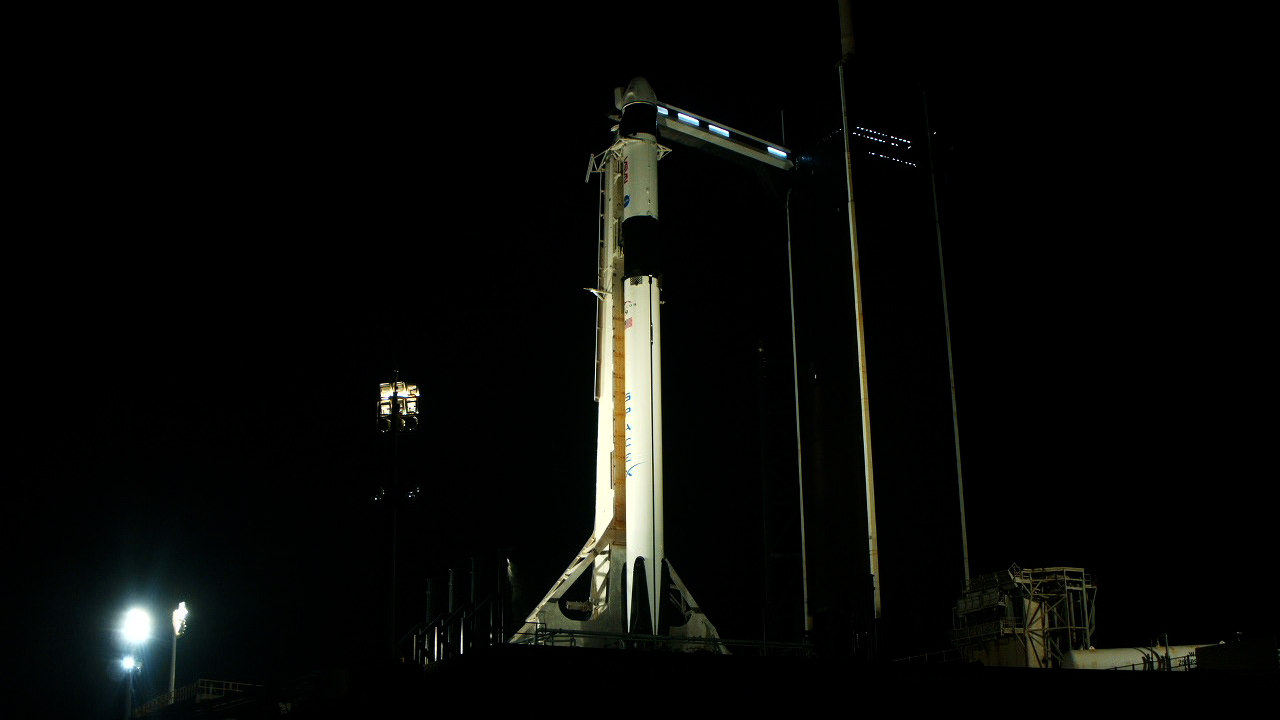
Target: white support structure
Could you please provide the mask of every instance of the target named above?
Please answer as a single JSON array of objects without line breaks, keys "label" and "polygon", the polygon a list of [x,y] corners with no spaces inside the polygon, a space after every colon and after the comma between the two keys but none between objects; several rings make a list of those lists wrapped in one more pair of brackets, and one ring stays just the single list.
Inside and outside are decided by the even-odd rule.
[{"label": "white support structure", "polygon": [[658,104],[658,124],[663,138],[693,148],[715,153],[730,159],[746,160],[750,163],[762,164],[781,170],[791,170],[794,166],[790,151],[782,146],[715,122],[669,104]]}]

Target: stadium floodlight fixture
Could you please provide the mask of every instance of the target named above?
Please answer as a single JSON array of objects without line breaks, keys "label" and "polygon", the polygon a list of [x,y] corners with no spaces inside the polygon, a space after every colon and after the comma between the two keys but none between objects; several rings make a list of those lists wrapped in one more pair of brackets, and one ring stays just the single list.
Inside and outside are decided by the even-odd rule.
[{"label": "stadium floodlight fixture", "polygon": [[121,630],[124,640],[130,645],[142,645],[150,636],[152,628],[152,621],[148,612],[140,608],[133,608],[126,613]]},{"label": "stadium floodlight fixture", "polygon": [[419,396],[418,385],[399,381],[398,377],[393,383],[380,383],[378,406],[378,429],[384,432],[414,431],[418,426],[419,420],[418,402]]},{"label": "stadium floodlight fixture", "polygon": [[179,603],[177,608],[172,612],[172,622],[175,636],[181,636],[186,627],[186,620],[188,612],[185,601]]}]

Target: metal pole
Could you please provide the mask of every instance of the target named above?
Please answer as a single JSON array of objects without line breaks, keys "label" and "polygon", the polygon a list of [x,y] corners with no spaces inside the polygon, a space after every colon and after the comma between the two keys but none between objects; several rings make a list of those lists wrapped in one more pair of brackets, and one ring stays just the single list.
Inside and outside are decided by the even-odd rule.
[{"label": "metal pole", "polygon": [[961,461],[956,393],[948,299],[943,258],[942,240],[933,157],[932,135],[928,110],[927,93],[923,93],[926,128],[926,139],[930,162],[930,179],[934,212],[944,319],[953,425],[953,439],[956,465],[962,547],[963,573],[966,591],[970,578],[970,568]]},{"label": "metal pole", "polygon": [[881,601],[878,547],[878,536],[876,524],[869,403],[869,394],[866,361],[864,322],[861,295],[860,266],[857,239],[855,207],[853,189],[851,152],[845,89],[844,66],[849,56],[845,56],[838,65],[846,166],[846,181],[848,196],[848,210],[857,339],[862,423],[862,434],[868,532],[868,548],[873,587],[874,618],[878,621],[881,617]]},{"label": "metal pole", "polygon": [[175,630],[173,637],[170,668],[169,689],[169,695],[168,704],[172,705],[175,701],[176,665],[176,655],[178,635]]},{"label": "metal pole", "polygon": [[798,488],[800,497],[799,510],[802,575],[802,584],[804,624],[806,634],[812,634],[814,627],[814,620],[810,609],[805,516],[805,506],[801,436],[801,419],[799,398],[797,336],[795,313],[795,292],[790,217],[790,194],[788,190],[786,207],[787,219],[787,243],[790,313],[792,335],[793,389],[796,423],[797,468]]},{"label": "metal pole", "polygon": [[396,626],[397,592],[397,551],[399,488],[398,481],[398,440],[400,432],[399,373],[396,369],[393,380],[391,430],[392,436],[392,487],[388,496],[391,503],[392,519],[391,558],[391,605],[390,609],[391,641],[391,658],[395,658],[397,642]]}]

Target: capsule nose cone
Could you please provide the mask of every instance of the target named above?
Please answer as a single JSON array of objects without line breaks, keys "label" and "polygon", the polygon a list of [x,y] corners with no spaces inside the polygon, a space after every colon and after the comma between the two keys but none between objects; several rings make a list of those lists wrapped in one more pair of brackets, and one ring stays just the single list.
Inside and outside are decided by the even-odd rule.
[{"label": "capsule nose cone", "polygon": [[622,103],[623,108],[630,104],[637,103],[656,104],[656,96],[648,82],[644,77],[637,77],[630,81],[623,94]]}]

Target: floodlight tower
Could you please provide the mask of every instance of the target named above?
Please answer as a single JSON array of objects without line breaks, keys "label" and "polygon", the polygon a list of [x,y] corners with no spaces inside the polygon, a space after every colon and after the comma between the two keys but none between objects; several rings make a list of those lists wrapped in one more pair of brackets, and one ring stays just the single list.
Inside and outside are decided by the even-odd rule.
[{"label": "floodlight tower", "polygon": [[[122,638],[129,649],[135,651],[150,638],[152,627],[152,621],[148,612],[140,608],[132,608],[125,615],[120,630]],[[143,667],[132,653],[122,659],[121,666],[127,672],[129,677],[126,700],[126,720],[130,717],[131,713],[134,688],[134,675]]]},{"label": "floodlight tower", "polygon": [[188,612],[184,600],[172,613],[173,637],[170,670],[169,695],[169,704],[173,704],[175,697],[177,640],[185,631]]},{"label": "floodlight tower", "polygon": [[377,406],[377,427],[380,432],[392,434],[392,463],[390,490],[385,487],[380,487],[374,501],[386,500],[391,504],[392,520],[391,578],[391,650],[394,657],[397,641],[396,622],[398,506],[401,499],[410,499],[417,496],[419,490],[416,486],[402,493],[400,489],[398,474],[399,465],[398,446],[400,433],[415,431],[419,426],[419,416],[418,405],[419,389],[417,385],[400,381],[398,369],[393,382],[380,384]]},{"label": "floodlight tower", "polygon": [[127,674],[125,711],[125,720],[129,719],[132,713],[132,704],[134,689],[134,675],[141,670],[141,663],[131,654],[121,658],[121,667]]}]

